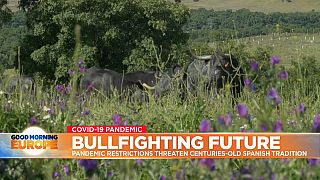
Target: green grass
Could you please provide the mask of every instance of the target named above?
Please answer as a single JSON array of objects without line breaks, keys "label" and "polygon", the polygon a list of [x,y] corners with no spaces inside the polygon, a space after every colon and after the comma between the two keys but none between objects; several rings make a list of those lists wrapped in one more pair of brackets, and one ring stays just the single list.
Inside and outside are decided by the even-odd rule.
[{"label": "green grass", "polygon": [[294,1],[289,3],[287,2],[282,2],[282,0],[200,0],[197,2],[192,1],[194,0],[182,0],[182,3],[191,8],[202,8],[218,10],[222,10],[231,9],[235,10],[245,8],[249,9],[253,11],[266,12],[308,12],[313,10],[318,11],[320,11],[320,1],[316,0],[291,0]]},{"label": "green grass", "polygon": [[303,57],[308,56],[312,56],[316,57],[316,59],[320,61],[319,56],[320,58],[320,34],[282,34],[280,35],[268,35],[252,37],[239,39],[239,42],[246,44],[249,51],[254,49],[258,47],[266,48],[270,48],[273,50],[273,54],[280,56],[283,64],[290,65],[292,61],[302,60]]},{"label": "green grass", "polygon": [[[30,125],[30,118],[34,116],[38,121],[38,125],[47,132],[66,132],[66,125],[113,125],[112,116],[116,113],[121,114],[123,120],[128,119],[130,125],[136,122],[148,126],[148,132],[199,132],[199,127],[202,120],[208,119],[217,132],[240,132],[242,127],[246,127],[246,131],[262,132],[261,125],[266,125],[271,133],[276,121],[281,120],[284,132],[294,132],[298,133],[311,132],[313,124],[314,115],[320,113],[320,103],[317,99],[320,95],[320,87],[318,81],[310,76],[306,76],[302,73],[297,75],[304,79],[298,82],[291,72],[288,80],[281,82],[277,81],[277,74],[282,68],[276,65],[275,69],[265,68],[264,70],[270,74],[267,82],[264,76],[247,71],[247,78],[255,77],[260,80],[258,92],[252,92],[247,88],[238,102],[248,106],[252,121],[239,117],[228,91],[222,91],[220,95],[215,98],[208,96],[202,91],[197,97],[189,96],[181,103],[176,89],[156,102],[151,98],[150,103],[139,104],[126,101],[119,101],[117,97],[106,98],[97,94],[86,98],[86,102],[75,104],[70,103],[70,94],[64,95],[59,94],[52,85],[52,93],[57,95],[60,100],[50,98],[49,93],[39,91],[36,102],[32,102],[25,95],[19,104],[19,95],[7,97],[0,95],[0,120],[1,124],[0,131],[5,132],[20,132]],[[169,179],[175,179],[177,173],[186,169],[187,179],[228,179],[232,176],[243,178],[248,177],[269,179],[273,174],[279,179],[319,179],[320,166],[316,167],[309,166],[307,159],[292,159],[287,162],[277,159],[241,159],[237,160],[217,159],[215,163],[216,170],[212,171],[202,165],[198,161],[184,160],[144,160],[142,165],[137,165],[134,160],[99,160],[98,168],[94,172],[95,179],[103,179],[108,171],[114,174],[113,179],[158,179],[162,174]],[[15,179],[21,177],[26,177],[42,179],[50,177],[54,171],[61,173],[65,179],[85,179],[84,169],[74,160],[52,160],[11,160],[6,163],[6,171],[0,174],[0,178],[9,179]],[[271,102],[266,101],[267,91],[272,87],[277,87],[281,99],[281,103],[278,110]],[[218,117],[232,112],[232,124],[228,126],[219,124]],[[302,114],[294,113],[300,103],[305,103],[307,108],[306,112]],[[63,165],[68,165],[72,171],[70,176],[65,175],[63,171]],[[48,116],[48,112],[44,111],[44,107],[55,109],[54,114]],[[252,173],[246,174],[240,173],[243,168],[249,168]],[[67,105],[63,111],[59,106],[62,100]],[[91,114],[85,116],[80,113],[85,110],[90,110]]]}]

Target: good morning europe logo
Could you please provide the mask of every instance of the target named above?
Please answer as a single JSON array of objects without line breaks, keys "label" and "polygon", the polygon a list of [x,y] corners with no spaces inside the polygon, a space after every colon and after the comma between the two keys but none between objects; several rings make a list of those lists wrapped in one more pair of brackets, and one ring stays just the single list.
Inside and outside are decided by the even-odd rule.
[{"label": "good morning europe logo", "polygon": [[56,151],[58,148],[58,135],[51,135],[47,134],[44,130],[38,127],[30,127],[26,129],[20,134],[15,134],[11,135],[11,149],[16,150],[22,150],[27,154],[32,156],[36,156],[41,154],[47,150],[49,149],[51,150],[55,149]]}]

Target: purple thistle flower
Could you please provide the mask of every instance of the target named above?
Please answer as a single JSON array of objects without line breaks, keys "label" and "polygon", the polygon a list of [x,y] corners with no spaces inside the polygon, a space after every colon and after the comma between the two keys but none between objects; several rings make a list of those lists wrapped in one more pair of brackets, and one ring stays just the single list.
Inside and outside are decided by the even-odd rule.
[{"label": "purple thistle flower", "polygon": [[211,124],[209,120],[202,120],[201,124],[200,125],[200,132],[211,132],[214,130],[211,128]]},{"label": "purple thistle flower", "polygon": [[204,158],[200,160],[200,164],[203,166],[208,168],[212,171],[214,171],[216,168],[215,162],[213,158]]},{"label": "purple thistle flower", "polygon": [[315,166],[319,165],[320,164],[320,160],[318,159],[308,159],[308,161],[309,165],[314,167]]},{"label": "purple thistle flower", "polygon": [[79,165],[85,168],[85,171],[90,172],[88,171],[92,171],[96,169],[98,165],[98,161],[94,159],[82,159],[78,161]]},{"label": "purple thistle flower", "polygon": [[82,59],[81,59],[78,64],[79,64],[79,66],[86,64],[84,63],[86,62]]},{"label": "purple thistle flower", "polygon": [[316,115],[315,115],[314,119],[313,130],[317,133],[319,133],[320,131],[320,114]]},{"label": "purple thistle flower", "polygon": [[55,111],[55,110],[51,108],[47,110],[48,114],[53,115],[54,115]]},{"label": "purple thistle flower", "polygon": [[177,171],[176,174],[176,180],[181,180],[181,171]]},{"label": "purple thistle flower", "polygon": [[245,86],[250,87],[251,87],[252,83],[250,79],[245,79],[244,84],[245,82]]},{"label": "purple thistle flower", "polygon": [[117,113],[112,117],[114,125],[121,125],[122,123],[122,117]]},{"label": "purple thistle flower", "polygon": [[129,122],[129,120],[127,118],[123,123],[124,126],[128,126]]},{"label": "purple thistle flower", "polygon": [[70,169],[68,165],[64,165],[64,167],[63,168],[66,175],[70,175]]},{"label": "purple thistle flower", "polygon": [[113,176],[113,172],[112,171],[108,171],[107,173],[107,177],[112,177]]},{"label": "purple thistle flower", "polygon": [[305,104],[303,103],[301,103],[296,110],[299,114],[300,112],[300,114],[305,112],[306,110]]},{"label": "purple thistle flower", "polygon": [[64,93],[65,91],[65,86],[63,84],[59,84],[56,86],[56,90],[61,93]]},{"label": "purple thistle flower", "polygon": [[80,115],[87,116],[91,114],[91,111],[87,109],[88,110],[86,110],[80,113],[82,114]]},{"label": "purple thistle flower", "polygon": [[261,127],[262,131],[267,132],[268,130],[268,126],[265,124],[263,124],[259,127]]},{"label": "purple thistle flower", "polygon": [[259,64],[260,66],[259,62],[254,60],[255,61],[252,61],[250,65],[251,65],[251,70],[254,71],[254,72],[259,70]]},{"label": "purple thistle flower", "polygon": [[268,99],[269,98],[275,101],[277,105],[279,105],[281,101],[280,97],[279,97],[277,92],[275,88],[273,88],[269,91],[268,95]]},{"label": "purple thistle flower", "polygon": [[71,77],[72,76],[75,74],[74,70],[70,69],[69,68],[68,73]]},{"label": "purple thistle flower", "polygon": [[218,119],[219,124],[221,125],[225,124],[225,119],[224,115],[220,115]]},{"label": "purple thistle flower", "polygon": [[230,112],[226,115],[224,121],[225,119],[225,124],[226,126],[230,126],[232,123],[232,112],[231,114]]},{"label": "purple thistle flower", "polygon": [[280,57],[278,56],[272,56],[270,60],[270,63],[273,65],[279,64],[280,62]]},{"label": "purple thistle flower", "polygon": [[30,122],[31,125],[36,125],[37,124],[37,120],[36,117],[32,116],[34,117],[31,117]]},{"label": "purple thistle flower", "polygon": [[158,179],[161,180],[166,180],[166,177],[164,176],[162,176]]},{"label": "purple thistle flower", "polygon": [[66,105],[65,101],[61,101],[59,104],[61,111],[64,111],[65,109],[65,105]]},{"label": "purple thistle flower", "polygon": [[244,104],[238,104],[237,106],[237,110],[240,117],[243,118],[247,118],[248,116],[248,109],[246,105]]},{"label": "purple thistle flower", "polygon": [[288,72],[286,71],[281,71],[280,73],[279,71],[278,77],[280,80],[284,80],[288,79]]},{"label": "purple thistle flower", "polygon": [[137,159],[135,160],[137,165],[140,166],[143,164],[143,160],[141,159]]},{"label": "purple thistle flower", "polygon": [[81,67],[80,66],[79,71],[82,73],[86,72],[87,69],[85,67]]},{"label": "purple thistle flower", "polygon": [[274,132],[282,132],[283,130],[283,128],[281,120],[277,120],[275,124],[274,125]]},{"label": "purple thistle flower", "polygon": [[52,175],[53,179],[61,177],[61,174],[58,172],[53,172],[53,173]]}]

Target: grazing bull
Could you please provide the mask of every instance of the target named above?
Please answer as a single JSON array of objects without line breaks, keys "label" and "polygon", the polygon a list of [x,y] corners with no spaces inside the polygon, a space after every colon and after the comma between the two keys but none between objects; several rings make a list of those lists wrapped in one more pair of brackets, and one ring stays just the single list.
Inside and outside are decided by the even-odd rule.
[{"label": "grazing bull", "polygon": [[20,88],[21,86],[21,90],[24,92],[32,92],[30,93],[34,94],[36,90],[36,85],[35,81],[32,77],[26,76],[19,76],[21,77],[16,77],[9,79],[8,86],[7,85],[9,94],[10,93],[17,92]]},{"label": "grazing bull", "polygon": [[160,78],[157,83],[154,87],[146,87],[150,89],[154,89],[157,96],[160,96],[171,89],[173,80],[175,79],[178,80],[179,87],[183,93],[182,98],[186,97],[185,91],[188,91],[195,95],[198,92],[199,86],[204,85],[206,91],[215,90],[217,94],[219,90],[229,83],[231,86],[231,91],[234,97],[238,97],[240,94],[244,85],[243,72],[237,59],[231,55],[219,53],[213,55],[201,56],[196,56],[192,54],[193,59],[187,67],[185,71],[180,67],[182,66],[177,65],[172,68],[167,70]]},{"label": "grazing bull", "polygon": [[80,81],[80,88],[83,89],[94,88],[102,91],[108,96],[112,94],[113,90],[117,90],[119,92],[127,92],[131,93],[133,91],[138,88],[143,89],[143,84],[154,85],[156,81],[156,73],[153,71],[140,71],[132,72],[125,74],[121,74],[112,70],[108,69],[89,68],[85,75]]},{"label": "grazing bull", "polygon": [[108,69],[89,68],[87,71],[84,75],[80,81],[80,89],[85,90],[91,89],[95,89],[100,90],[108,96],[112,94],[113,90],[117,90],[119,92],[125,91],[129,89],[133,84],[130,83],[125,80],[124,75],[109,69]]},{"label": "grazing bull", "polygon": [[11,77],[4,79],[0,80],[0,89],[5,92],[7,97],[9,94],[28,93],[33,99],[36,95],[36,84],[35,80],[31,77],[27,76],[20,76],[16,77]]},{"label": "grazing bull", "polygon": [[209,56],[197,56],[193,55],[194,58],[187,68],[187,86],[190,92],[195,92],[196,89],[202,82],[207,91],[213,89],[217,91],[222,88],[227,84],[231,84],[231,91],[234,97],[238,97],[241,92],[244,85],[243,72],[237,59],[231,55],[219,53]]}]

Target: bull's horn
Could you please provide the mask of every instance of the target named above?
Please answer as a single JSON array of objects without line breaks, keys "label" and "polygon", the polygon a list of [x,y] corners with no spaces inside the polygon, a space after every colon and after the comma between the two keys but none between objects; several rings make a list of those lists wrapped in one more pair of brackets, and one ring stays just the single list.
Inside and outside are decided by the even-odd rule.
[{"label": "bull's horn", "polygon": [[142,86],[148,89],[153,90],[156,88],[154,87],[152,87],[148,85],[145,83],[141,84],[144,85]]},{"label": "bull's horn", "polygon": [[196,59],[201,60],[209,60],[213,58],[213,56],[211,55],[206,55],[202,56],[194,56]]}]

